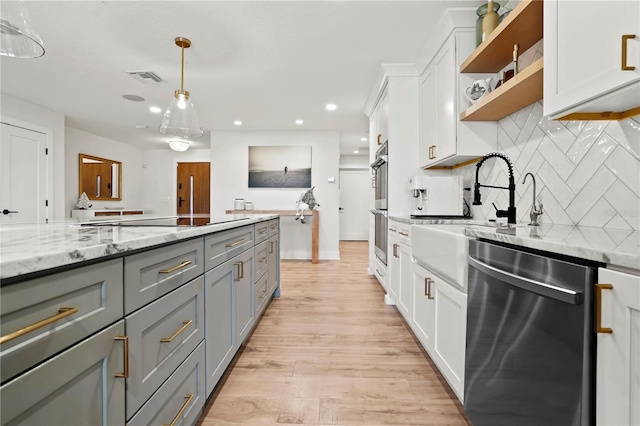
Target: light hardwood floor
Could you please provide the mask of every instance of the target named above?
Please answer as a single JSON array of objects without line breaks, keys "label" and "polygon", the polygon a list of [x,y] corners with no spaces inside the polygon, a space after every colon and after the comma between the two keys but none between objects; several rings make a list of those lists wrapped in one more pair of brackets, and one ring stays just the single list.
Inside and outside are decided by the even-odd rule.
[{"label": "light hardwood floor", "polygon": [[469,425],[461,406],[433,364],[417,342],[395,308],[384,304],[383,291],[376,279],[367,275],[368,242],[340,242],[341,261],[322,261],[314,266],[308,261],[281,261],[281,298],[273,300],[237,360],[206,408],[199,424],[203,426],[241,424],[248,425]]}]

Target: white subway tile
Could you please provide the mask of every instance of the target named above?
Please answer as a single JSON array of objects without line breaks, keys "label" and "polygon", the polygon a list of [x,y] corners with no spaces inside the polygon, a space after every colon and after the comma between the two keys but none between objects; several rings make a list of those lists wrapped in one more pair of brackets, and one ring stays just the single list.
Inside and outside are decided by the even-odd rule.
[{"label": "white subway tile", "polygon": [[547,115],[541,118],[538,127],[545,132],[545,133],[563,152],[567,152],[574,142],[575,140],[575,135],[560,121],[550,119]]},{"label": "white subway tile", "polygon": [[572,225],[574,223],[549,190],[550,189],[545,187],[541,192],[539,196],[539,202],[542,202],[544,206],[545,223],[550,223],[568,225]]},{"label": "white subway tile", "polygon": [[596,172],[576,196],[567,208],[567,214],[573,219],[574,223],[579,223],[584,216],[607,191],[616,180],[615,175],[609,171],[606,167],[600,167]]},{"label": "white subway tile", "polygon": [[538,150],[549,164],[554,168],[563,180],[566,180],[571,174],[576,167],[558,146],[547,136],[541,140],[541,142],[538,147]]},{"label": "white subway tile", "polygon": [[605,224],[604,228],[608,230],[632,230],[631,226],[618,214],[617,214],[606,224]]},{"label": "white subway tile", "polygon": [[618,180],[614,183],[604,195],[604,197],[624,220],[634,229],[640,229],[640,198],[633,193],[628,187]]},{"label": "white subway tile", "polygon": [[576,193],[580,191],[593,175],[595,171],[599,169],[605,161],[617,146],[616,142],[604,132],[597,141],[593,144],[589,150],[583,157],[581,161],[577,166],[567,181],[568,186]]},{"label": "white subway tile", "polygon": [[603,198],[600,198],[595,204],[585,215],[580,221],[580,226],[596,227],[600,228],[609,222],[616,213],[612,206]]},{"label": "white subway tile", "polygon": [[542,130],[536,127],[533,132],[530,136],[529,141],[524,147],[523,151],[518,159],[514,164],[517,170],[524,170],[535,154],[537,149],[540,142],[544,137],[544,134]]},{"label": "white subway tile", "polygon": [[606,128],[606,132],[610,135],[622,146],[626,149],[636,158],[640,160],[640,124],[634,118],[620,121],[611,121]]},{"label": "white subway tile", "polygon": [[499,127],[503,129],[507,134],[512,141],[516,141],[520,133],[520,128],[516,124],[513,118],[513,114],[504,118],[498,122]]},{"label": "white subway tile", "polygon": [[584,127],[587,123],[587,121],[577,120],[571,120],[573,121],[568,121],[566,124],[567,129],[572,132],[575,136],[578,136]]},{"label": "white subway tile", "polygon": [[640,196],[640,161],[633,156],[630,152],[621,147],[617,147],[604,163],[625,185],[627,185],[636,196]]},{"label": "white subway tile", "polygon": [[567,186],[562,178],[548,162],[544,162],[541,166],[538,172],[539,177],[545,185],[554,195],[556,199],[562,207],[566,209],[575,196],[574,192]]},{"label": "white subway tile", "polygon": [[576,164],[578,164],[594,143],[595,143],[606,126],[607,122],[597,121],[589,121],[585,126],[580,134],[567,152],[567,156]]}]

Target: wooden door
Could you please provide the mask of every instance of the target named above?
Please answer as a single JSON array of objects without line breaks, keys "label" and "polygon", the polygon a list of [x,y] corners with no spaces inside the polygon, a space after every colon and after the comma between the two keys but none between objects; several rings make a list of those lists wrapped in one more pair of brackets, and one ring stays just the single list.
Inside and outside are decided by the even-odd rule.
[{"label": "wooden door", "polygon": [[[198,215],[202,214],[206,215],[210,213],[210,162],[196,162],[194,163],[178,163],[177,172],[177,215],[181,216]],[[209,222],[209,218],[193,218],[193,225],[201,225]]]},{"label": "wooden door", "polygon": [[339,189],[340,209],[340,240],[368,240],[368,228],[369,210],[368,206],[369,174],[369,170],[344,170],[340,172],[340,185]]},{"label": "wooden door", "polygon": [[0,168],[1,172],[0,201],[0,222],[46,222],[48,213],[47,186],[47,135],[42,133],[2,123],[1,128],[0,151]]}]

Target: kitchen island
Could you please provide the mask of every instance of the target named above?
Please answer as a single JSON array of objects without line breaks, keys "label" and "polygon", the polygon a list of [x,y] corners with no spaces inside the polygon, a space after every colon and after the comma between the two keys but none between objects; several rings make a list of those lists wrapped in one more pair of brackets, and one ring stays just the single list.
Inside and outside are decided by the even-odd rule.
[{"label": "kitchen island", "polygon": [[[1,349],[0,354],[2,381],[0,397],[3,424],[143,424],[170,423],[176,419],[184,424],[194,424],[226,369],[257,323],[272,297],[279,297],[279,217],[275,215],[227,215],[209,220],[214,224],[199,226],[158,226],[159,218],[137,217],[138,223],[103,224],[91,223],[86,226],[72,219],[47,224],[2,226],[0,230],[1,306]],[[63,407],[83,406],[72,413]]]}]

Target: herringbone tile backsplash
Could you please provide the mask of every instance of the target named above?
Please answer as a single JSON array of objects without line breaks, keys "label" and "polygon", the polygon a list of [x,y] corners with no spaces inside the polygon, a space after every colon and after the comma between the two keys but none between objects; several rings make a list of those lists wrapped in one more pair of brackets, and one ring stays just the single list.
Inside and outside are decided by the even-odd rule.
[{"label": "herringbone tile backsplash", "polygon": [[[513,163],[516,182],[516,205],[519,222],[527,220],[532,201],[533,184],[529,177],[524,185],[522,181],[527,172],[531,172],[536,178],[537,201],[543,204],[544,213],[541,217],[541,223],[549,223],[636,230],[640,229],[640,118],[636,117],[622,121],[554,121],[542,116],[542,102],[537,102],[498,122],[498,150],[508,156]],[[474,219],[496,218],[492,202],[500,208],[508,207],[508,194],[506,190],[482,188],[483,206],[471,206]],[[480,171],[481,183],[498,186],[508,186],[508,171],[503,161],[491,159],[485,162]],[[472,165],[459,169],[454,173],[463,175],[465,187],[474,187],[476,166]],[[472,193],[466,192],[465,197],[470,205],[472,200]]]}]

